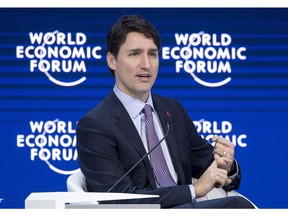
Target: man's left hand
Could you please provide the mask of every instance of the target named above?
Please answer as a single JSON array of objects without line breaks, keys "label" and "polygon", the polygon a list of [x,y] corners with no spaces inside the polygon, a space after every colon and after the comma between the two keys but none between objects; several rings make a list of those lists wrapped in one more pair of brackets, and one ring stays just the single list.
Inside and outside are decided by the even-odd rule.
[{"label": "man's left hand", "polygon": [[212,139],[213,142],[215,142],[214,149],[214,158],[217,163],[218,167],[227,170],[229,173],[230,171],[234,161],[234,150],[235,146],[233,143],[226,139],[220,136],[214,136]]}]

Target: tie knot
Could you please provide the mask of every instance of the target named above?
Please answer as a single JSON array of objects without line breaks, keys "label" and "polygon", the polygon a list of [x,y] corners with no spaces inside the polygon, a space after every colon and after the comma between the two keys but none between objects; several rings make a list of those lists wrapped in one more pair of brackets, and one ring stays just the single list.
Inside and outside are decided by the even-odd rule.
[{"label": "tie knot", "polygon": [[147,104],[145,105],[143,111],[144,109],[144,114],[147,116],[151,116],[152,114],[152,107],[149,105]]}]

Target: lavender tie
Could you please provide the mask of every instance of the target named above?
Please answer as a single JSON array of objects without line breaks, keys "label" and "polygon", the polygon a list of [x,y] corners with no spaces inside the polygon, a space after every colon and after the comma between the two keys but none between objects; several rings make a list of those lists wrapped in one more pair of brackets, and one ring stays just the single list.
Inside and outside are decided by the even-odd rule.
[{"label": "lavender tie", "polygon": [[[150,157],[150,162],[154,172],[155,178],[157,182],[159,187],[165,187],[172,186],[176,185],[170,173],[162,150],[161,145],[157,147],[151,152]],[[146,129],[146,135],[148,147],[149,150],[153,148],[159,141],[159,139],[156,133],[153,120],[152,112],[152,108],[150,105],[146,104],[144,108],[145,119]]]}]

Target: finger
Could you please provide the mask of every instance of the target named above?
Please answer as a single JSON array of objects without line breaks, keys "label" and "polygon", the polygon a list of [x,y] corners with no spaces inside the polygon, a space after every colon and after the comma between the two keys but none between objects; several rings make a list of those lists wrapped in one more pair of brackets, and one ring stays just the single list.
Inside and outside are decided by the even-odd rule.
[{"label": "finger", "polygon": [[233,159],[226,157],[221,157],[221,158],[225,163],[230,165],[231,164],[234,162],[234,159]]},{"label": "finger", "polygon": [[234,148],[235,147],[233,143],[226,139],[222,137],[215,135],[214,136],[212,139],[212,140],[214,143],[214,148],[221,148],[225,150],[232,148]]},{"label": "finger", "polygon": [[228,178],[227,177],[225,184],[226,185],[228,185],[232,183],[232,180]]},{"label": "finger", "polygon": [[218,175],[216,179],[216,181],[214,185],[214,187],[219,188],[223,187],[227,182],[228,184],[227,178],[228,180],[227,175],[222,174],[218,173]]},{"label": "finger", "polygon": [[214,149],[219,149],[223,151],[230,152],[230,153],[234,152],[234,147],[235,149],[234,144],[230,145],[229,146],[219,142],[218,141],[215,147],[214,145]]},{"label": "finger", "polygon": [[215,135],[212,139],[213,142],[215,142],[214,147],[220,145],[228,147],[232,147],[234,148],[235,146],[232,142],[227,139],[224,138],[220,136]]},{"label": "finger", "polygon": [[216,135],[215,134],[212,138],[213,143],[214,142],[218,141],[218,140],[220,136]]},{"label": "finger", "polygon": [[221,152],[220,154],[218,150],[214,151],[213,153],[217,155],[223,160],[227,163],[230,163],[234,161],[234,155],[231,153],[223,151],[221,149],[220,153]]},{"label": "finger", "polygon": [[217,167],[220,168],[227,170],[230,168],[233,162],[233,160],[229,158],[220,157],[219,155],[215,154],[214,153],[214,158],[217,164]]},{"label": "finger", "polygon": [[228,178],[223,182],[216,182],[214,186],[216,188],[221,188],[225,186],[226,185],[228,185],[232,183],[232,180]]},{"label": "finger", "polygon": [[226,157],[227,155],[227,151],[222,150],[224,149],[218,148],[214,148],[214,149],[213,153],[216,154],[217,154],[222,157],[224,156],[224,152],[226,152],[225,155],[226,153]]},{"label": "finger", "polygon": [[215,150],[214,148],[213,154],[216,154],[220,156],[221,157],[232,159],[234,158],[234,156],[232,152],[227,149],[228,150],[219,149],[221,148],[216,148]]},{"label": "finger", "polygon": [[221,165],[232,164],[234,161],[235,160],[227,157],[221,157],[217,154],[214,154],[214,158],[217,164],[217,165]]},{"label": "finger", "polygon": [[219,159],[215,159],[215,160],[217,163],[217,168],[224,169],[222,170],[227,170],[228,168],[228,164],[226,164],[219,156]]},{"label": "finger", "polygon": [[215,153],[222,157],[227,157],[231,159],[235,158],[234,157],[234,146],[228,147],[220,143],[219,144],[218,142],[216,147],[214,147],[214,152],[212,153]]},{"label": "finger", "polygon": [[214,135],[212,139],[212,142],[215,142],[212,144],[214,147],[215,148],[218,142],[219,136],[218,135]]}]

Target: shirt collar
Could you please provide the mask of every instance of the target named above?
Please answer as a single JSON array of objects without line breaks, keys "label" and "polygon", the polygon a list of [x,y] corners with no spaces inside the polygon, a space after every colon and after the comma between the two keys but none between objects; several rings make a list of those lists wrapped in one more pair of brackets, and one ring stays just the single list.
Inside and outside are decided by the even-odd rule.
[{"label": "shirt collar", "polygon": [[114,92],[119,99],[122,103],[128,112],[130,116],[134,119],[141,113],[145,105],[146,104],[148,104],[154,109],[151,93],[150,92],[146,103],[144,103],[144,102],[140,100],[130,96],[121,91],[115,83],[114,88]]}]

